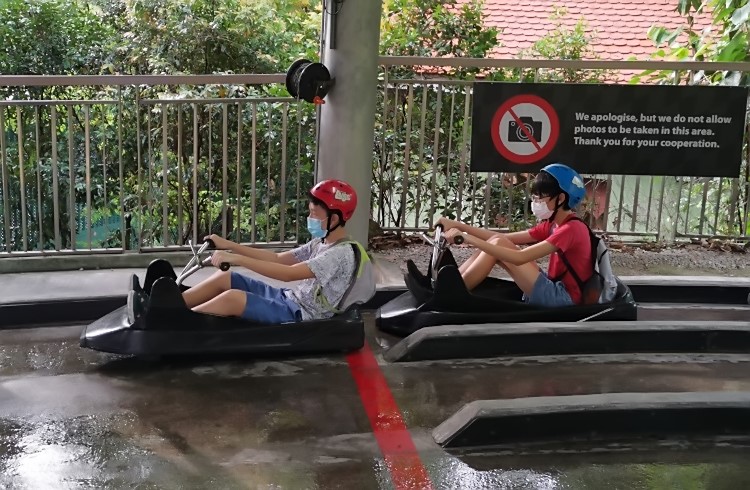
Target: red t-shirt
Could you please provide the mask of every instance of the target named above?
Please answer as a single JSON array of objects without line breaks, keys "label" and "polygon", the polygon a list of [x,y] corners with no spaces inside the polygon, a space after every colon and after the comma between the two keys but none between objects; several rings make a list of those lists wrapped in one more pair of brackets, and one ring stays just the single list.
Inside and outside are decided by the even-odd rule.
[{"label": "red t-shirt", "polygon": [[[580,279],[584,282],[590,278],[593,272],[591,265],[591,244],[587,226],[582,222],[576,219],[569,219],[559,226],[549,221],[543,221],[535,226],[528,230],[532,238],[538,242],[546,240],[564,253],[566,258],[573,268]],[[577,282],[571,273],[567,272],[567,267],[557,253],[552,253],[549,261],[548,276],[553,280],[560,278],[575,304],[580,304],[582,300],[581,292]]]}]

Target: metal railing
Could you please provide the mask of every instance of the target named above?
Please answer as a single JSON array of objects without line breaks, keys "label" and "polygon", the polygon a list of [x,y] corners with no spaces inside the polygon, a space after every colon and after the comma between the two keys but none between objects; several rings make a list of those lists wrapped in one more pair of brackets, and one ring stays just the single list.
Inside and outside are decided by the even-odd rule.
[{"label": "metal railing", "polygon": [[[312,182],[316,151],[314,107],[283,95],[284,74],[264,75],[134,76],[0,76],[0,256],[82,254],[185,249],[185,241],[213,232],[247,243],[290,244],[299,240],[301,214],[305,213],[305,190]],[[750,72],[750,63],[634,62],[459,59],[380,57],[381,71],[373,160],[372,216],[386,230],[413,231],[429,229],[440,215],[448,214],[478,225],[506,229],[528,226],[531,217],[527,206],[529,179],[525,174],[469,172],[472,81],[478,72],[487,77],[506,69],[505,80],[544,80],[551,70],[617,70],[634,74],[639,70],[668,70],[678,75],[702,69]],[[670,241],[676,237],[709,237],[748,238],[750,204],[746,162],[741,179],[602,175],[587,175],[590,197],[584,210],[592,225],[610,234]]]},{"label": "metal railing", "polygon": [[304,197],[300,190],[311,183],[315,152],[315,110],[295,99],[277,96],[285,75],[214,75],[208,76],[82,76],[76,77],[0,76],[0,90],[5,89],[0,105],[0,245],[1,253],[17,256],[56,253],[117,253],[128,249],[140,251],[184,249],[188,239],[196,240],[213,231],[242,242],[275,244],[296,243]]},{"label": "metal railing", "polygon": [[[380,99],[374,156],[373,216],[386,231],[414,231],[428,229],[442,215],[449,215],[476,225],[504,229],[524,228],[532,224],[528,204],[530,182],[526,174],[469,172],[471,128],[472,84],[476,76],[492,77],[503,71],[501,78],[507,81],[543,81],[550,70],[607,74],[602,79],[622,79],[622,73],[635,74],[643,70],[670,71],[678,81],[691,71],[718,70],[750,73],[750,63],[657,62],[652,61],[588,61],[381,57]],[[747,240],[750,229],[750,183],[748,178],[746,145],[741,179],[647,176],[587,175],[588,197],[583,208],[584,214],[593,226],[611,235],[671,241],[678,237],[719,237]]]}]

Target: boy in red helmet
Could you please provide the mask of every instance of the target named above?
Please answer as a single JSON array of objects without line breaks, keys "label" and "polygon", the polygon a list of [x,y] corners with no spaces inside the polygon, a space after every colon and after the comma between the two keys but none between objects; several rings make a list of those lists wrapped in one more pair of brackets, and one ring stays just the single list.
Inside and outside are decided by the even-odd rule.
[{"label": "boy in red helmet", "polygon": [[[217,249],[230,251],[218,251],[213,254],[212,263],[217,267],[223,262],[243,267],[270,278],[286,282],[301,281],[291,288],[278,288],[256,279],[231,271],[220,271],[183,293],[187,306],[198,312],[226,316],[235,316],[262,323],[279,323],[326,318],[339,311],[333,305],[340,305],[346,294],[350,292],[355,272],[363,262],[368,262],[366,253],[359,244],[348,239],[344,226],[354,213],[357,203],[357,195],[352,186],[340,180],[325,180],[315,185],[309,192],[309,213],[307,225],[313,239],[303,246],[280,253],[241,245],[216,235],[210,235]],[[375,285],[370,276],[366,289],[374,290]],[[352,244],[359,248],[360,252],[356,252]]]}]

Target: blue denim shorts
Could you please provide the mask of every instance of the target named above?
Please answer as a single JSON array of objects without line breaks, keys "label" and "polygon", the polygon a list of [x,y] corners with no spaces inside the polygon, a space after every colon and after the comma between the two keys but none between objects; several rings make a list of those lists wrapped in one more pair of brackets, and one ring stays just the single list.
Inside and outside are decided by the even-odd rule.
[{"label": "blue denim shorts", "polygon": [[556,307],[573,306],[574,304],[562,281],[553,282],[546,273],[541,271],[532,289],[531,296],[524,295],[523,301],[530,304],[546,307]]},{"label": "blue denim shorts", "polygon": [[263,323],[279,323],[301,321],[302,317],[300,306],[292,300],[287,298],[284,293],[285,289],[274,287],[262,281],[240,274],[231,272],[231,288],[246,292],[247,297],[245,309],[241,317],[247,320]]}]

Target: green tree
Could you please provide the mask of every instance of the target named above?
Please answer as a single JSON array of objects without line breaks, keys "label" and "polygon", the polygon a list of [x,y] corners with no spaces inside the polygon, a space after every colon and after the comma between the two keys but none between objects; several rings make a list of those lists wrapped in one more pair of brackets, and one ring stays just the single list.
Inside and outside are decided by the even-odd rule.
[{"label": "green tree", "polygon": [[317,14],[315,7],[305,1],[284,2],[277,0],[121,0],[105,2],[101,5],[104,21],[120,34],[115,43],[113,59],[107,67],[113,72],[133,74],[168,74],[185,73],[190,74],[233,73],[270,73],[285,69],[295,55],[310,54],[310,47],[316,44],[317,38],[309,35],[314,28],[311,22]]},{"label": "green tree", "polygon": [[59,74],[85,74],[98,73],[107,56],[106,45],[113,31],[100,22],[99,16],[82,2],[59,0],[4,0],[0,5],[0,73],[20,75]]},{"label": "green tree", "polygon": [[[572,28],[565,27],[564,21],[567,14],[566,8],[553,7],[553,13],[549,16],[555,26],[547,34],[533,43],[531,47],[521,52],[518,57],[525,59],[576,60],[599,59],[592,46],[596,39],[595,33],[587,34],[587,25],[584,19],[580,18]],[[605,70],[585,70],[569,68],[555,69],[522,70],[521,78],[525,81],[534,81],[576,83],[602,83],[611,75]]]}]

